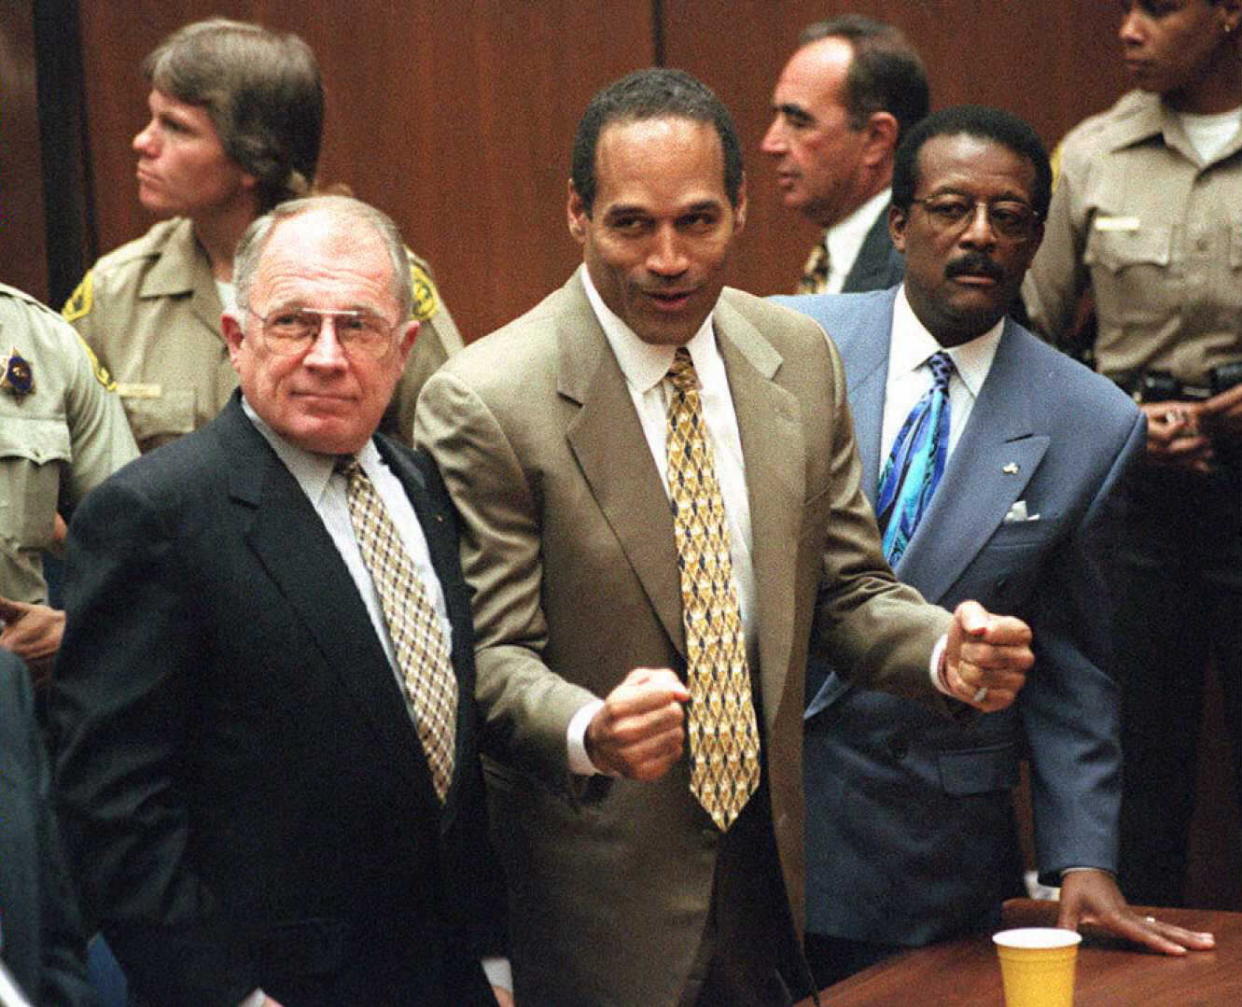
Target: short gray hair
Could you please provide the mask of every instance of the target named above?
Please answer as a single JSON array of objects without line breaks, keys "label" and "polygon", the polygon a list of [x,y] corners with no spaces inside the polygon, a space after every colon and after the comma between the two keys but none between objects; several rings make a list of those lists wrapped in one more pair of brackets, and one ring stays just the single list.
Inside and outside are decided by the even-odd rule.
[{"label": "short gray hair", "polygon": [[250,224],[238,244],[234,259],[234,280],[238,308],[244,310],[248,307],[251,288],[265,248],[274,230],[279,223],[307,213],[322,212],[334,218],[348,220],[371,228],[384,244],[392,267],[392,291],[400,311],[399,318],[403,321],[410,317],[413,307],[412,280],[407,252],[398,228],[388,215],[370,205],[351,197],[340,195],[320,195],[283,202]]}]

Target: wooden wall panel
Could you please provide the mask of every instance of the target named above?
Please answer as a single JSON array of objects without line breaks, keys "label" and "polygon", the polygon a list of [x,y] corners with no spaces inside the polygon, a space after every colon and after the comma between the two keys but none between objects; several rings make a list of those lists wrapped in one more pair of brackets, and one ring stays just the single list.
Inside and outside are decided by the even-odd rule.
[{"label": "wooden wall panel", "polygon": [[1117,5],[1066,0],[1035,0],[1003,4],[978,0],[734,0],[665,0],[664,61],[698,75],[714,88],[734,113],[747,158],[751,209],[748,231],[734,263],[733,283],[758,293],[788,292],[795,281],[818,229],[781,206],[770,165],[758,148],[770,119],[771,91],[803,28],[813,21],[849,11],[875,16],[903,29],[924,59],[932,86],[934,107],[970,102],[1002,106],[1028,119],[1050,145],[1081,118],[1110,105],[1126,84],[1116,41]]},{"label": "wooden wall panel", "polygon": [[411,246],[432,261],[443,292],[467,339],[482,335],[525,310],[566,278],[580,256],[565,227],[563,210],[572,133],[587,99],[604,83],[653,59],[653,31],[648,0],[569,0],[395,3],[375,0],[307,5],[297,0],[222,3],[217,0],[82,0],[92,160],[97,194],[99,245],[104,251],[142,232],[150,223],[136,200],[130,139],[144,122],[146,86],[139,69],[143,55],[176,26],[215,13],[251,19],[302,35],[318,54],[328,91],[327,125],[319,178],[325,183],[341,182],[394,216]]},{"label": "wooden wall panel", "polygon": [[[35,37],[32,0],[0,0],[0,280],[42,299],[47,299],[46,238],[44,226],[44,201],[37,106]],[[0,353],[7,353],[9,347],[0,347]]]}]

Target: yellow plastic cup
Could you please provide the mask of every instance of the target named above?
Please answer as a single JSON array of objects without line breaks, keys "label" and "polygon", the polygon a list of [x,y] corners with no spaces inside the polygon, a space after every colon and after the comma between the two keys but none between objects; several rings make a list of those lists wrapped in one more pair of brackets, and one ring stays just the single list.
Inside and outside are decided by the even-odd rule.
[{"label": "yellow plastic cup", "polygon": [[1001,967],[1006,1007],[1072,1007],[1077,950],[1082,938],[1077,932],[1058,928],[1033,927],[1007,930],[994,935]]}]

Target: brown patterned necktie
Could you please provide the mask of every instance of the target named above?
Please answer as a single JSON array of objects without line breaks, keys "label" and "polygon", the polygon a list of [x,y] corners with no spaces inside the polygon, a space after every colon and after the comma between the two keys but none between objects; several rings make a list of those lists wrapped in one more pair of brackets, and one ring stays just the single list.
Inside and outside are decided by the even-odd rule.
[{"label": "brown patterned necktie", "polygon": [[434,785],[441,802],[445,800],[453,775],[457,690],[448,646],[438,618],[390,515],[383,505],[374,486],[356,459],[347,456],[339,459],[335,469],[346,477],[348,508],[360,551],[375,586],[400,670],[407,702],[414,715],[417,731],[431,770]]},{"label": "brown patterned necktie", "polygon": [[667,438],[668,482],[673,505],[687,651],[687,678],[692,699],[687,715],[691,768],[690,790],[722,831],[728,830],[758,785],[760,776],[758,731],[737,592],[734,583],[723,499],[714,469],[712,449],[704,425],[697,375],[687,349],[680,347],[668,375],[674,389],[669,401]]},{"label": "brown patterned necktie", "polygon": [[795,291],[798,294],[819,294],[826,292],[830,265],[830,259],[826,244],[826,239],[821,238],[812,250],[805,263],[802,276]]}]

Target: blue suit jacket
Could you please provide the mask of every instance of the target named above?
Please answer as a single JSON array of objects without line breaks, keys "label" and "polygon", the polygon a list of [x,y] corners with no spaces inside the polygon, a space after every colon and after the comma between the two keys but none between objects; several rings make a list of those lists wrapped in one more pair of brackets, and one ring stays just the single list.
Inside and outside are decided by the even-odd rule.
[{"label": "blue suit jacket", "polygon": [[[806,721],[808,929],[813,932],[884,943],[921,944],[991,922],[1002,899],[1019,891],[1021,869],[1010,800],[1022,757],[1030,754],[1038,863],[1044,873],[1081,865],[1115,870],[1120,773],[1117,689],[1109,673],[1106,548],[1118,481],[1143,448],[1146,426],[1137,408],[1112,385],[1007,320],[993,364],[928,511],[895,571],[903,579],[946,608],[973,597],[994,611],[1020,615],[1034,627],[1036,665],[1013,708],[964,722],[937,720],[910,702],[855,689],[827,668],[811,666]],[[874,497],[881,464],[880,443],[894,291],[781,299],[822,323],[843,355],[866,492]],[[1019,499],[1038,520],[1008,523],[1004,516]]]}]

